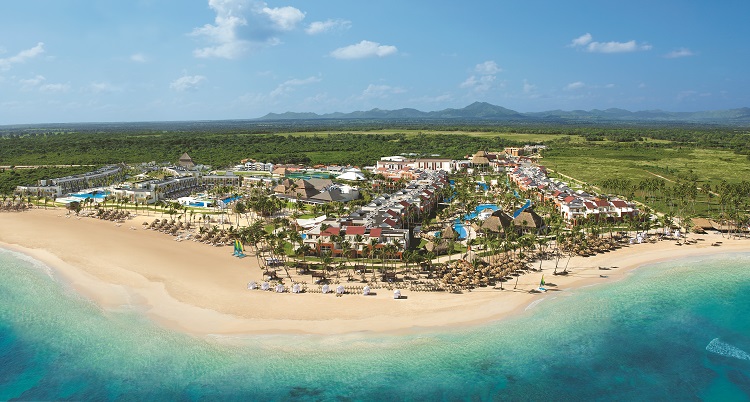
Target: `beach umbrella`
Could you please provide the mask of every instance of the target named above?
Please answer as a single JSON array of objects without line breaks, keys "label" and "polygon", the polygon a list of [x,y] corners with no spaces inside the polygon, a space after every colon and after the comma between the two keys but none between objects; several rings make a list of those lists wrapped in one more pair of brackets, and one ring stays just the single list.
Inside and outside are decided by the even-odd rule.
[{"label": "beach umbrella", "polygon": [[328,284],[322,286],[321,290],[323,294],[327,294],[330,290],[330,288]]},{"label": "beach umbrella", "polygon": [[247,288],[249,290],[253,290],[257,289],[257,283],[254,281],[252,281],[248,283]]},{"label": "beach umbrella", "polygon": [[270,289],[270,283],[268,282],[263,282],[261,286],[261,289],[264,291],[266,291]]},{"label": "beach umbrella", "polygon": [[298,284],[294,284],[293,288],[292,289],[293,293],[300,293],[301,291],[301,286]]},{"label": "beach umbrella", "polygon": [[276,285],[275,290],[278,293],[282,293],[284,292],[284,288],[283,284],[280,283]]},{"label": "beach umbrella", "polygon": [[363,291],[363,295],[367,296],[368,295],[369,295],[371,290],[369,286],[365,286],[362,291]]},{"label": "beach umbrella", "polygon": [[401,298],[401,294],[400,290],[396,289],[394,292],[394,299],[399,299]]},{"label": "beach umbrella", "polygon": [[337,294],[342,295],[345,293],[345,289],[343,285],[339,285],[338,287],[337,285],[336,292]]}]

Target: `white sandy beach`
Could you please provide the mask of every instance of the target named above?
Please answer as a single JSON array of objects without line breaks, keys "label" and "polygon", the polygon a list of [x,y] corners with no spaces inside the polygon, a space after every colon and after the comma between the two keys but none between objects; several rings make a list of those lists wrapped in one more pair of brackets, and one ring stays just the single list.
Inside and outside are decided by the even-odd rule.
[{"label": "white sandy beach", "polygon": [[[542,273],[534,272],[520,277],[518,289],[513,290],[513,282],[506,283],[503,291],[486,287],[462,294],[402,291],[406,299],[394,300],[392,291],[377,288],[375,296],[348,294],[341,297],[316,293],[284,294],[246,290],[248,281],[261,279],[261,271],[254,257],[239,259],[232,256],[230,247],[214,247],[189,241],[176,242],[172,236],[142,228],[141,222],[154,220],[154,216],[140,216],[117,227],[113,222],[89,218],[66,217],[64,209],[36,210],[19,213],[0,213],[0,246],[25,253],[49,265],[77,291],[93,300],[105,310],[137,309],[167,327],[198,335],[212,334],[281,333],[336,334],[367,331],[380,332],[399,332],[484,323],[523,312],[531,303],[560,291],[569,291],[579,287],[622,279],[631,270],[645,264],[682,257],[731,252],[750,252],[750,240],[731,240],[717,234],[691,235],[692,239],[704,239],[694,244],[679,246],[673,241],[634,245],[615,251],[586,258],[574,257],[569,264],[570,276],[551,276],[554,262],[546,261],[543,266],[546,281],[555,283],[546,294],[528,293],[538,285]],[[600,266],[618,267],[608,271],[598,270]],[[710,245],[717,241],[723,242],[720,247]]]}]

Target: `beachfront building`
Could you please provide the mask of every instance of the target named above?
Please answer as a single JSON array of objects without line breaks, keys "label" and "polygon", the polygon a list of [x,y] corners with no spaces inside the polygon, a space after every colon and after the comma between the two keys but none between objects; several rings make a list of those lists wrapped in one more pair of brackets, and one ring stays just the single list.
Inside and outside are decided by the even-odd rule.
[{"label": "beachfront building", "polygon": [[242,181],[242,176],[235,175],[231,172],[226,172],[226,174],[222,175],[217,174],[199,175],[198,183],[204,188],[209,189],[222,186],[233,187],[237,189],[241,187]]},{"label": "beachfront building", "polygon": [[137,187],[130,185],[122,185],[120,186],[112,186],[108,188],[110,195],[116,199],[125,199],[131,202],[137,202],[140,204],[151,204],[156,201],[155,192],[147,188]]},{"label": "beachfront building", "polygon": [[597,220],[621,221],[627,218],[634,218],[638,216],[639,212],[634,203],[616,198],[606,198],[580,190],[571,189],[564,181],[548,178],[546,168],[532,163],[521,163],[508,173],[509,180],[513,181],[520,189],[536,196],[538,201],[545,201],[554,203],[558,211],[568,223],[573,224],[583,218]]},{"label": "beachfront building", "polygon": [[193,176],[185,176],[183,177],[174,177],[162,180],[151,180],[143,183],[144,187],[154,192],[154,196],[155,200],[174,199],[184,196],[190,195],[191,193],[202,190],[202,188],[197,177]]},{"label": "beachfront building", "polygon": [[89,188],[104,187],[120,181],[124,178],[123,165],[109,165],[87,173],[59,178],[44,180],[40,180],[37,185],[27,186],[18,186],[16,191],[25,194],[32,194],[40,196],[61,196],[65,194],[74,193]]},{"label": "beachfront building", "polygon": [[437,206],[442,189],[448,185],[446,172],[421,171],[416,173],[416,179],[408,183],[407,187],[394,193],[381,195],[372,199],[370,203],[361,206],[347,215],[336,219],[328,219],[317,223],[305,232],[305,244],[318,252],[330,251],[337,256],[345,251],[342,245],[343,240],[360,255],[365,255],[373,249],[378,250],[390,245],[396,247],[397,258],[410,244],[411,232],[425,214],[429,215]]}]

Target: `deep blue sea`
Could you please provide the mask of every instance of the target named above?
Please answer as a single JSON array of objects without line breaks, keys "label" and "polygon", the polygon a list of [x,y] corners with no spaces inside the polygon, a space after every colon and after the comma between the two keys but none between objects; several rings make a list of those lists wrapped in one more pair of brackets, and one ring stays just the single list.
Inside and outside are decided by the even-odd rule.
[{"label": "deep blue sea", "polygon": [[674,261],[640,268],[621,281],[571,291],[549,292],[520,316],[480,326],[407,335],[357,334],[342,336],[258,336],[197,338],[161,328],[134,311],[105,312],[58,280],[49,268],[22,255],[0,249],[0,400],[338,400],[535,400],[552,401],[579,400],[618,400],[622,401],[683,400],[750,401],[750,254],[731,254]]}]

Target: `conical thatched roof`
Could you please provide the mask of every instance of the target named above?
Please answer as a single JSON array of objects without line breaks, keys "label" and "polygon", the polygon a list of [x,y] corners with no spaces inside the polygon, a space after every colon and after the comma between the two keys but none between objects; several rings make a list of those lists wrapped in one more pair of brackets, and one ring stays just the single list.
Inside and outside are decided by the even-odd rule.
[{"label": "conical thatched roof", "polygon": [[192,159],[188,154],[186,151],[179,159],[179,165],[186,168],[191,168],[195,166],[195,164]]},{"label": "conical thatched roof", "polygon": [[443,229],[441,233],[441,238],[446,239],[455,239],[458,235],[455,231],[451,225],[450,225]]},{"label": "conical thatched roof", "polygon": [[539,230],[544,227],[544,223],[543,218],[536,213],[532,209],[527,209],[519,214],[516,218],[513,219],[513,224],[524,229],[534,229]]},{"label": "conical thatched roof", "polygon": [[472,157],[471,162],[474,165],[489,165],[489,160],[487,157],[487,152],[483,150],[480,150]]},{"label": "conical thatched roof", "polygon": [[504,226],[503,226],[500,218],[496,216],[491,216],[482,223],[481,228],[486,231],[496,233],[500,233],[504,231]]}]

